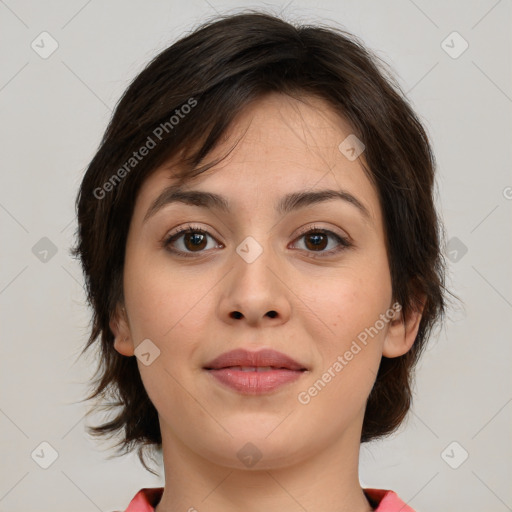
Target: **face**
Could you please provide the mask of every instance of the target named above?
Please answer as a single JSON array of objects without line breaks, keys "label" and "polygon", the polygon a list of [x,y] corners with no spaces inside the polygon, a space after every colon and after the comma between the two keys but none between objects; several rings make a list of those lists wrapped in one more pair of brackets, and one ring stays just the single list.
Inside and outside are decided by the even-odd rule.
[{"label": "face", "polygon": [[[374,382],[382,354],[392,358],[407,352],[415,338],[419,317],[405,323],[394,306],[382,215],[377,193],[365,173],[360,158],[348,158],[338,147],[352,131],[321,99],[307,98],[307,104],[275,93],[248,106],[230,128],[229,137],[211,153],[212,159],[225,154],[239,140],[234,150],[217,166],[182,187],[183,191],[198,191],[222,196],[225,205],[169,201],[171,194],[161,194],[176,182],[170,166],[156,170],[144,183],[137,198],[127,240],[124,279],[125,312],[110,324],[116,337],[115,348],[125,356],[136,354],[143,383],[158,412],[164,443],[184,446],[195,455],[231,467],[244,468],[243,454],[263,456],[257,468],[279,467],[298,462],[313,454],[349,442],[359,444],[365,403]],[[301,369],[239,370],[237,360],[224,361],[224,370],[208,369],[215,357],[238,348],[253,353],[270,348],[296,361]],[[316,196],[316,201],[284,199],[288,195],[325,191],[335,191],[327,197]],[[255,361],[262,366],[280,366],[264,358]]]}]

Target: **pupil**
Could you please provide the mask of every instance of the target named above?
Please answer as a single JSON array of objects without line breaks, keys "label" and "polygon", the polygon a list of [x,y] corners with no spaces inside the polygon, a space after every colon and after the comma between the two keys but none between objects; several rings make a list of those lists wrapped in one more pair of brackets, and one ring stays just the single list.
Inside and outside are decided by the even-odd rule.
[{"label": "pupil", "polygon": [[312,244],[314,248],[324,248],[325,246],[325,238],[326,238],[324,234],[313,234],[315,235],[310,235],[307,240],[314,240]]},{"label": "pupil", "polygon": [[192,247],[190,247],[186,244],[188,249],[200,249],[204,247],[204,242],[206,238],[203,234],[197,233],[191,233],[193,234],[188,234],[186,237],[186,241],[190,242],[191,240],[192,242]]}]

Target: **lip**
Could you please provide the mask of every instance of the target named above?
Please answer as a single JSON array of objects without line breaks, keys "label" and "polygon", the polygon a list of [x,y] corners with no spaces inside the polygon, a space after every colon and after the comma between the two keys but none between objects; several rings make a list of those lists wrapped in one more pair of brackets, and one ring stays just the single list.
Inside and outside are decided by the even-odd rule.
[{"label": "lip", "polygon": [[306,370],[306,367],[285,354],[271,349],[263,349],[257,352],[253,352],[243,349],[236,349],[225,353],[219,356],[205,365],[204,368],[217,370],[225,368],[238,366],[242,367],[269,367],[282,368],[290,370]]},{"label": "lip", "polygon": [[222,354],[202,367],[220,383],[233,389],[239,393],[252,395],[269,393],[300,378],[308,370],[305,366],[284,354],[271,349],[264,349],[257,352],[251,352],[244,349],[236,349]]}]

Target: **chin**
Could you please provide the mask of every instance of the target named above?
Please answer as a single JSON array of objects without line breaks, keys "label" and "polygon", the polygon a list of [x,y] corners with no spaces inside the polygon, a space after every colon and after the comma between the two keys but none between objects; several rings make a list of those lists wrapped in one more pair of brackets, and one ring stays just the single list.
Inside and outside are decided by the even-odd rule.
[{"label": "chin", "polygon": [[[227,429],[233,437],[224,437],[225,442],[213,441],[209,447],[204,446],[205,450],[201,455],[216,464],[235,469],[256,470],[266,470],[284,468],[299,462],[306,457],[306,447],[301,448],[304,443],[302,439],[297,439],[289,432],[284,429],[278,434],[270,429],[261,429],[253,425],[252,429],[241,428],[237,429],[232,427]],[[278,424],[274,422],[273,429]]]}]

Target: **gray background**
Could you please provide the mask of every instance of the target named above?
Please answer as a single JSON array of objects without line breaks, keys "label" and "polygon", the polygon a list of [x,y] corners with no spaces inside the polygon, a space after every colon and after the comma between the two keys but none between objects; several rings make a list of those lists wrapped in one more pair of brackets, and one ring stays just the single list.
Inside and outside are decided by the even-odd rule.
[{"label": "gray background", "polygon": [[[401,84],[431,135],[438,162],[438,199],[447,230],[450,287],[465,303],[450,310],[446,326],[433,338],[418,369],[414,409],[398,433],[387,440],[364,446],[361,453],[361,484],[393,489],[417,511],[512,511],[511,465],[511,310],[512,306],[510,217],[512,205],[511,146],[511,0],[465,1],[316,1],[313,6],[304,1],[246,3],[216,0],[103,2],[82,0],[37,2],[0,0],[1,67],[0,90],[2,157],[1,161],[0,222],[2,241],[0,276],[1,333],[2,340],[0,416],[1,438],[0,511],[108,511],[125,508],[137,489],[163,484],[140,466],[135,455],[109,460],[109,445],[86,437],[84,429],[88,404],[82,403],[93,368],[92,357],[77,359],[88,333],[89,313],[85,306],[80,267],[68,254],[75,228],[74,199],[84,168],[93,156],[114,107],[129,82],[155,54],[209,16],[246,7],[266,6],[276,13],[283,9],[289,20],[335,21],[360,37],[395,69]],[[52,48],[46,30],[59,46],[47,59],[40,54]],[[459,56],[463,41],[449,34],[456,30],[470,46]],[[52,449],[59,456],[52,462]]]}]

